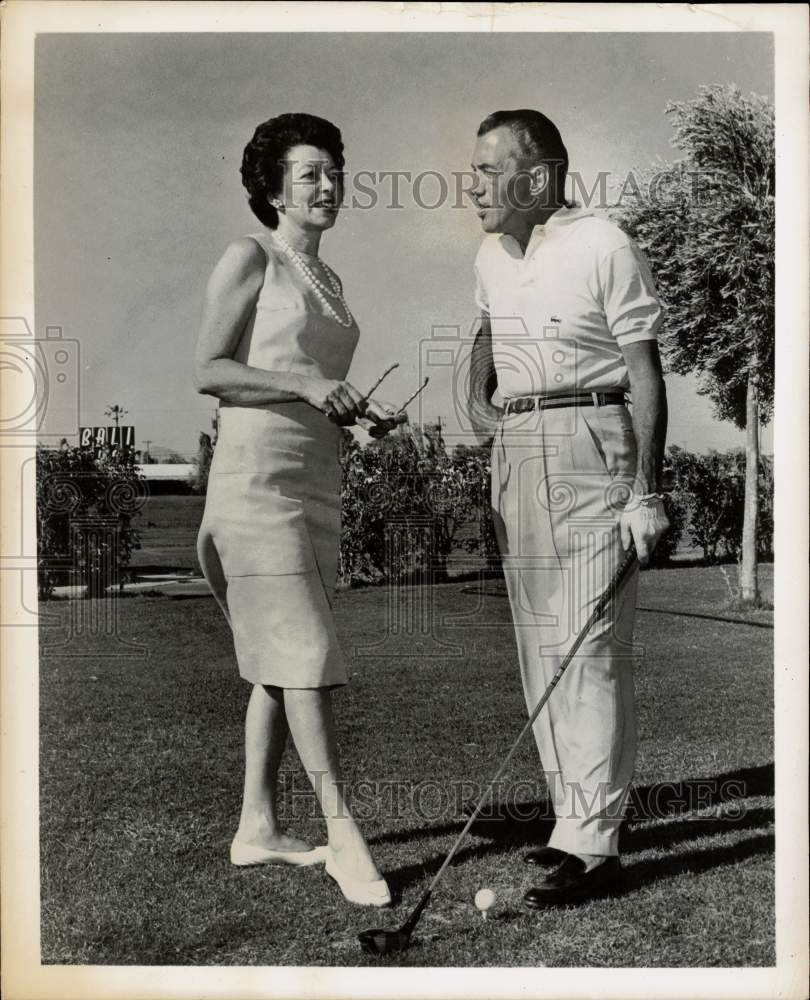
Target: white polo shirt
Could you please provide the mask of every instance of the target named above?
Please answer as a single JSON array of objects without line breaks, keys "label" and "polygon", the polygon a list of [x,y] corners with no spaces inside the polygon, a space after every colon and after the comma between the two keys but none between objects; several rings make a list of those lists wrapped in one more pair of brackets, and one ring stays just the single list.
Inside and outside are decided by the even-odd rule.
[{"label": "white polo shirt", "polygon": [[656,340],[663,314],[648,265],[637,246],[617,226],[583,209],[561,208],[544,225],[535,226],[524,256],[514,237],[489,233],[484,239],[475,261],[476,303],[491,318],[493,358],[500,392],[503,398],[575,390],[629,389],[629,379],[621,347],[641,341]]}]

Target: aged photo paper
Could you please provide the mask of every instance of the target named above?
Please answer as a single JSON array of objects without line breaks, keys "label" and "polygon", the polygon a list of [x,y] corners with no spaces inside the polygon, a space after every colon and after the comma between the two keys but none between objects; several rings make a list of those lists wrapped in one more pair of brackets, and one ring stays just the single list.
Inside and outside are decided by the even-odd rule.
[{"label": "aged photo paper", "polygon": [[[0,648],[2,731],[2,979],[8,1000],[199,998],[804,997],[807,989],[808,223],[808,13],[800,4],[197,3],[6,0],[2,7],[0,351]],[[394,909],[352,908],[323,874],[292,871],[300,896],[272,893],[289,874],[231,870],[226,858],[241,795],[244,700],[224,621],[193,553],[203,500],[189,485],[220,430],[214,398],[194,391],[192,361],[207,279],[228,243],[259,230],[238,176],[243,149],[257,123],[286,112],[309,112],[339,124],[346,148],[345,207],[325,246],[362,333],[348,378],[365,390],[386,374],[374,397],[448,449],[472,446],[454,352],[469,353],[481,304],[472,267],[484,233],[470,201],[476,178],[470,160],[480,122],[499,108],[536,108],[554,119],[567,143],[573,198],[605,219],[657,165],[676,159],[670,103],[692,101],[707,87],[733,85],[774,105],[776,150],[775,389],[773,415],[757,439],[772,472],[772,549],[761,577],[769,582],[765,608],[746,617],[717,607],[710,621],[690,594],[685,616],[642,602],[647,631],[672,629],[668,675],[641,684],[650,719],[669,698],[674,730],[666,748],[641,731],[647,789],[695,776],[750,784],[746,838],[717,829],[734,812],[725,791],[680,821],[681,866],[656,882],[654,834],[632,884],[635,898],[532,925],[519,900],[532,881],[519,865],[525,839],[508,842],[510,867],[485,847],[464,854],[465,873],[438,887],[410,950],[376,961],[361,952],[356,933],[364,927],[397,928],[404,922],[464,825],[464,799],[483,788],[526,719],[505,591],[459,544],[442,567],[463,607],[442,596],[442,614],[492,607],[491,676],[469,658],[474,629],[405,634],[384,585],[339,592],[337,619],[355,699],[339,736],[366,773],[368,816],[395,788],[438,792],[444,814],[425,799],[424,824],[392,812],[369,841],[396,892]],[[129,454],[143,475],[110,485],[113,512],[140,512],[143,488],[174,517],[172,483],[196,502],[197,521],[166,526],[147,506],[131,523],[143,538],[119,591],[80,592],[57,565],[43,594],[43,455],[82,455]],[[746,445],[743,430],[717,418],[695,377],[667,374],[670,443],[689,453],[729,453]],[[340,286],[296,263],[328,314],[342,319]],[[302,802],[303,830],[323,835],[321,816],[294,781],[284,802]],[[690,766],[686,738],[700,715],[710,764]],[[699,894],[692,955],[678,953],[670,919],[686,925]],[[515,759],[512,780],[536,779],[534,744]],[[729,556],[710,578],[734,594],[739,567]],[[742,872],[765,885],[762,896],[726,895]],[[443,664],[422,685],[418,712],[414,670],[428,661]],[[151,728],[174,712],[182,719],[170,740]],[[81,524],[85,565],[101,528]],[[734,683],[747,699],[745,720],[732,718]],[[152,896],[141,866],[159,871],[161,850],[167,859]],[[46,502],[72,503],[68,476]],[[99,884],[109,872],[106,909],[86,886]],[[191,674],[209,655],[222,673]],[[470,785],[441,777],[467,767]],[[480,749],[490,726],[497,754]],[[727,733],[712,746],[714,715]],[[354,508],[380,500],[370,489]],[[193,601],[169,600],[183,586]],[[104,817],[120,819],[120,839]],[[752,740],[763,759],[748,761]]]}]

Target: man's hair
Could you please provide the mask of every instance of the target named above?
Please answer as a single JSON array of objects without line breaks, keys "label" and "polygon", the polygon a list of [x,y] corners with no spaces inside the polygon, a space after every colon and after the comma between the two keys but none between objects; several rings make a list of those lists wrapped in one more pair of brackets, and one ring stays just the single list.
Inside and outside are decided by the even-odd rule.
[{"label": "man's hair", "polygon": [[568,166],[568,154],[559,131],[554,123],[539,111],[528,109],[497,111],[489,115],[480,125],[477,133],[479,137],[500,127],[508,127],[516,140],[522,155],[551,166],[556,189],[559,193],[563,193]]}]

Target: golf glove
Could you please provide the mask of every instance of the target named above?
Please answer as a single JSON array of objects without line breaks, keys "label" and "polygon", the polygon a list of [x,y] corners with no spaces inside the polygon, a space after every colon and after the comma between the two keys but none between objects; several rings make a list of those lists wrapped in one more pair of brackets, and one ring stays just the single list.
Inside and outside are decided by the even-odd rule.
[{"label": "golf glove", "polygon": [[622,543],[625,549],[629,547],[631,541],[635,542],[639,563],[646,565],[657,543],[669,528],[669,522],[664,507],[662,494],[651,494],[643,495],[633,494],[627,504],[620,518],[620,524]]}]

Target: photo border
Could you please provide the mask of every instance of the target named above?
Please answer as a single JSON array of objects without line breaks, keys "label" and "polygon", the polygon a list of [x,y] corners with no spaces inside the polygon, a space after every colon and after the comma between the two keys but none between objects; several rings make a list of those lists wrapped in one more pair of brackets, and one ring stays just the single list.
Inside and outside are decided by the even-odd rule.
[{"label": "photo border", "polygon": [[18,485],[22,467],[34,454],[33,440],[0,446],[1,524],[0,589],[4,627],[0,631],[2,730],[2,933],[4,995],[11,1000],[52,998],[297,997],[591,997],[797,997],[806,995],[807,947],[807,726],[808,482],[807,303],[808,239],[807,9],[802,5],[509,4],[255,3],[58,3],[11,0],[2,10],[1,236],[0,317],[22,317],[35,333],[33,273],[33,127],[34,39],[40,32],[385,32],[644,32],[768,31],[774,34],[777,172],[776,369],[775,456],[775,567],[776,917],[777,967],[770,969],[570,969],[490,968],[462,969],[291,967],[42,966],[40,959],[38,805],[38,707],[37,632],[27,623],[18,580],[27,574],[16,539],[35,537],[35,501],[31,490],[23,498]]}]

